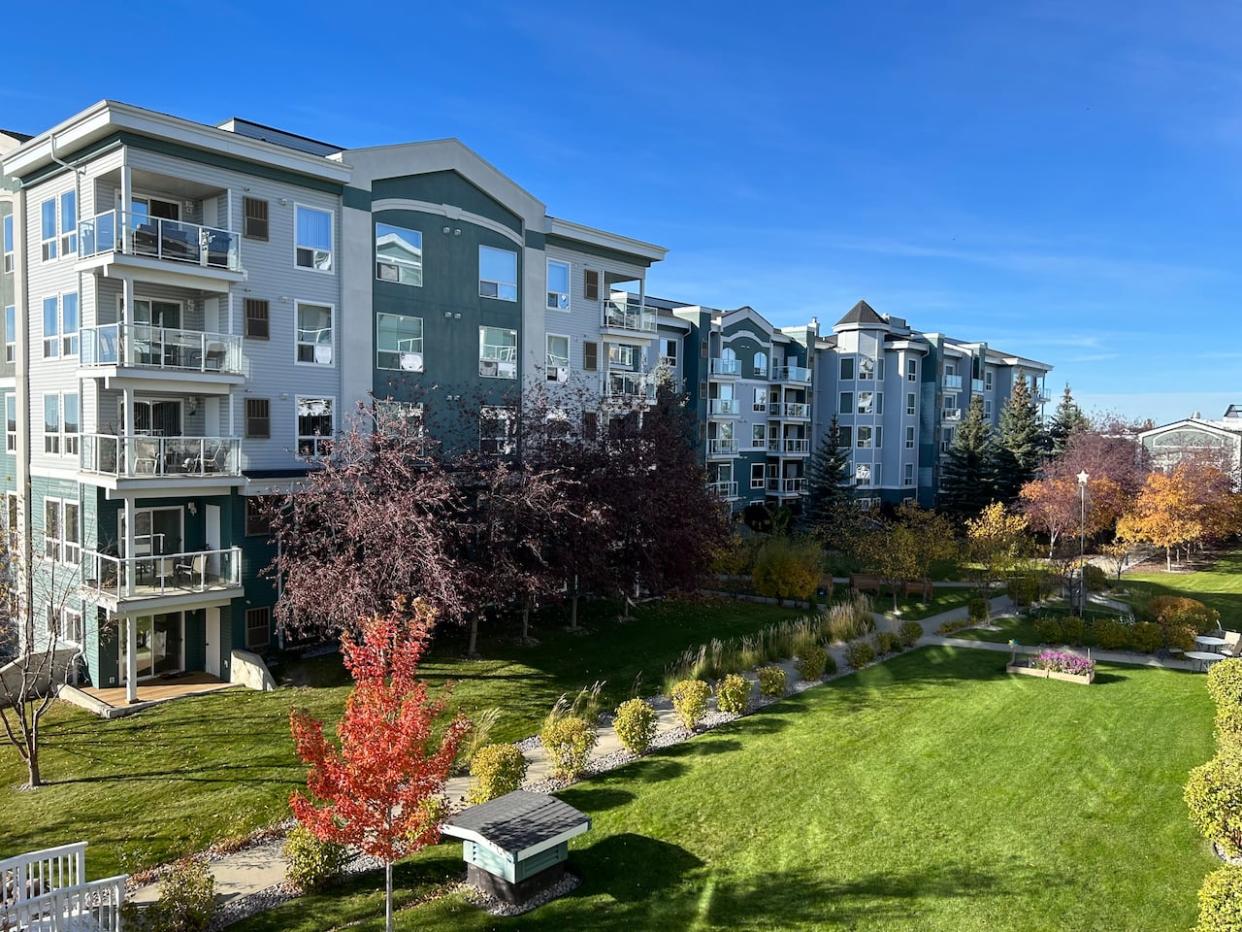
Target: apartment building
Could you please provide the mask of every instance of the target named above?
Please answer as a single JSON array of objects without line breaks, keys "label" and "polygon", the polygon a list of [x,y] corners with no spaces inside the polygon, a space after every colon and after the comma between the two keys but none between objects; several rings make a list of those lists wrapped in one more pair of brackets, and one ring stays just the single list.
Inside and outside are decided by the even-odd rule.
[{"label": "apartment building", "polygon": [[238,119],[211,126],[105,100],[31,139],[13,136],[1,150],[6,360],[0,374],[9,426],[5,454],[6,519],[30,573],[35,619],[81,653],[80,678],[97,687],[123,686],[133,702],[140,682],[192,670],[229,680],[234,649],[263,650],[271,641],[275,583],[261,574],[270,556],[257,498],[292,488],[358,404],[376,398],[452,442],[500,452],[513,448],[514,411],[524,391],[576,384],[625,404],[652,396],[659,346],[655,314],[643,305],[646,270],[666,253],[661,247],[556,218],[540,202],[455,139],[352,150]]}]

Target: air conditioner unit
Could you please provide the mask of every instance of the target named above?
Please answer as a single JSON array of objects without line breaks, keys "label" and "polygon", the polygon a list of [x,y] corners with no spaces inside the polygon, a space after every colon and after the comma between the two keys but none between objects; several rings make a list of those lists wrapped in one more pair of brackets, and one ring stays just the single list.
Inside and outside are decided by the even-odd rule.
[{"label": "air conditioner unit", "polygon": [[517,367],[516,362],[508,361],[498,361],[498,371],[501,376],[509,378],[515,378],[517,373]]},{"label": "air conditioner unit", "polygon": [[401,352],[399,361],[401,369],[405,371],[418,372],[422,372],[424,367],[422,353],[412,352]]},{"label": "air conditioner unit", "polygon": [[555,370],[556,381],[562,383],[568,381],[569,375],[569,371],[568,367],[558,366]]},{"label": "air conditioner unit", "polygon": [[498,377],[500,369],[500,364],[497,360],[491,359],[482,359],[480,363],[479,371],[481,376],[490,377]]},{"label": "air conditioner unit", "polygon": [[332,365],[332,346],[329,344],[317,343],[314,348],[314,358],[316,363],[322,365]]}]

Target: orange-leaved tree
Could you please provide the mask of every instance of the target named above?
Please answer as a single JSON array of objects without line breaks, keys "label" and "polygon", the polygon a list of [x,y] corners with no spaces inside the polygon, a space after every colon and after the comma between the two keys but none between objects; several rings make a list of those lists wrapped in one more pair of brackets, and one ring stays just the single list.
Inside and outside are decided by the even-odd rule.
[{"label": "orange-leaved tree", "polygon": [[1202,510],[1190,477],[1180,466],[1168,473],[1150,472],[1132,507],[1118,521],[1117,536],[1124,541],[1145,542],[1164,549],[1166,553],[1166,568],[1171,569],[1173,548],[1182,546],[1201,537],[1204,531]]},{"label": "orange-leaved tree", "polygon": [[437,718],[445,711],[448,689],[433,698],[416,673],[435,620],[434,611],[419,599],[409,608],[399,602],[389,614],[362,620],[359,639],[348,633],[341,638],[344,661],[355,683],[337,728],[339,749],[325,736],[323,723],[302,710],[291,711],[291,728],[299,758],[311,766],[306,779],[309,793],[293,792],[289,806],[300,823],[321,840],[354,846],[385,864],[387,930],[392,930],[392,863],[439,840],[440,822],[436,804],[469,723],[459,714],[436,741],[432,738]]}]

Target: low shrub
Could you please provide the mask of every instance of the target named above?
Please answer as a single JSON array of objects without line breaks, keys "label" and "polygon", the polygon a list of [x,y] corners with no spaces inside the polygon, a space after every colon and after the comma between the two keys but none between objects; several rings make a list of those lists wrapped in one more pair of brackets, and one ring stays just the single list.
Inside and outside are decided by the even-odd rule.
[{"label": "low shrub", "polygon": [[467,771],[475,755],[481,748],[490,744],[490,736],[500,717],[502,711],[497,707],[491,707],[482,710],[471,717],[468,732],[459,746],[454,768],[459,772]]},{"label": "low shrub", "polygon": [[898,630],[898,636],[903,647],[910,648],[916,645],[923,635],[923,631],[922,627],[918,622],[912,621],[905,621],[900,626]]},{"label": "low shrub", "polygon": [[739,674],[730,674],[719,681],[716,686],[717,709],[724,713],[740,715],[745,714],[750,707],[752,684]]},{"label": "low shrub", "polygon": [[984,622],[988,619],[989,611],[988,601],[985,597],[979,596],[974,596],[968,602],[968,616],[971,621],[976,624]]},{"label": "low shrub", "polygon": [[957,619],[943,622],[938,629],[939,635],[950,635],[956,632],[971,626],[970,619]]},{"label": "low shrub", "polygon": [[875,648],[868,639],[859,639],[849,643],[846,648],[845,658],[852,668],[859,669],[872,662],[876,656]]},{"label": "low shrub", "polygon": [[1160,649],[1164,642],[1164,631],[1159,625],[1152,622],[1139,622],[1129,627],[1129,649],[1142,653],[1153,653]]},{"label": "low shrub", "polygon": [[686,679],[675,684],[669,694],[676,714],[685,728],[692,731],[697,727],[705,712],[711,689],[706,682],[698,679]]},{"label": "low shrub", "polygon": [[616,710],[613,724],[617,735],[623,746],[632,753],[640,755],[647,751],[655,733],[657,717],[655,711],[648,702],[640,698],[635,698],[623,702]]},{"label": "low shrub", "polygon": [[1083,568],[1083,576],[1088,592],[1100,592],[1108,588],[1108,580],[1105,571],[1101,568],[1093,564],[1086,564]]},{"label": "low shrub", "polygon": [[1219,612],[1200,601],[1189,597],[1164,595],[1154,597],[1143,607],[1152,620],[1164,626],[1177,625],[1186,625],[1192,627],[1196,634],[1205,634],[1218,628],[1220,616]]},{"label": "low shrub", "polygon": [[1163,626],[1165,646],[1169,648],[1183,651],[1194,650],[1196,645],[1194,628],[1184,625]]},{"label": "low shrub", "polygon": [[819,544],[811,538],[793,538],[783,535],[775,535],[764,541],[755,556],[751,573],[755,591],[761,595],[777,598],[779,604],[787,598],[805,600],[811,598],[822,577],[823,551]]},{"label": "low shrub", "polygon": [[1096,618],[1092,625],[1092,635],[1095,645],[1101,649],[1112,650],[1118,650],[1126,648],[1130,640],[1130,634],[1129,627],[1118,620],[1109,618]]},{"label": "low shrub", "polygon": [[787,676],[785,670],[778,666],[762,666],[757,671],[760,693],[766,697],[783,697],[787,687]]},{"label": "low shrub", "polygon": [[1199,917],[1195,932],[1240,932],[1242,928],[1242,867],[1229,865],[1217,869],[1207,875],[1199,893]]},{"label": "low shrub", "polygon": [[877,651],[880,655],[884,655],[894,653],[900,650],[902,646],[902,642],[896,633],[886,631],[875,634],[875,642]]},{"label": "low shrub", "polygon": [[1075,646],[1081,646],[1084,642],[1086,635],[1086,629],[1083,619],[1077,616],[1065,616],[1061,621],[1061,627],[1062,637],[1065,643]]},{"label": "low shrub", "polygon": [[159,899],[143,912],[138,912],[136,903],[126,902],[123,914],[125,928],[163,932],[205,932],[210,926],[216,911],[214,878],[204,861],[192,858],[187,858],[175,863],[161,878]]},{"label": "low shrub", "polygon": [[563,780],[573,780],[585,771],[589,756],[597,741],[597,734],[586,721],[575,716],[567,716],[555,720],[545,725],[540,734],[540,741],[547,752],[552,764],[554,775]]},{"label": "low shrub", "polygon": [[1213,759],[1191,771],[1184,792],[1184,797],[1190,812],[1191,821],[1204,837],[1216,843],[1227,856],[1235,858],[1242,855],[1242,756],[1227,750],[1217,754]]},{"label": "low shrub", "polygon": [[288,835],[282,847],[282,853],[287,862],[286,879],[303,892],[313,892],[322,890],[339,880],[349,859],[348,849],[343,845],[322,841],[304,826],[298,825]]},{"label": "low shrub", "polygon": [[1222,752],[1235,755],[1242,756],[1242,705],[1232,704],[1223,704],[1218,706],[1215,720],[1216,734],[1218,746]]},{"label": "low shrub", "polygon": [[1065,641],[1061,619],[1055,617],[1039,618],[1033,625],[1042,643],[1059,644]]},{"label": "low shrub", "polygon": [[805,648],[802,654],[797,657],[796,666],[800,679],[807,681],[813,681],[821,679],[824,675],[829,658],[828,652],[821,645],[815,644]]},{"label": "low shrub", "polygon": [[1083,676],[1092,674],[1095,669],[1094,661],[1089,658],[1083,657],[1067,652],[1051,650],[1043,650],[1031,660],[1031,664],[1033,668],[1055,672]]},{"label": "low shrub", "polygon": [[1033,576],[1025,575],[1012,578],[1008,581],[1006,589],[1009,598],[1017,607],[1027,607],[1038,599],[1038,582]]},{"label": "low shrub", "polygon": [[479,749],[474,755],[470,771],[473,781],[468,794],[468,801],[472,804],[481,804],[520,789],[530,764],[515,744],[489,744]]},{"label": "low shrub", "polygon": [[1242,658],[1232,658],[1213,663],[1207,674],[1207,688],[1210,696],[1220,706],[1242,704]]}]

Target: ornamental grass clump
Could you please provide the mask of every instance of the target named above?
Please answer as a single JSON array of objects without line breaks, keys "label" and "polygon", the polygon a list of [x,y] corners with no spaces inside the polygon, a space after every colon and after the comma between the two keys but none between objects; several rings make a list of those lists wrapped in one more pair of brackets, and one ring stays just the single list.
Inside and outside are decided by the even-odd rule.
[{"label": "ornamental grass clump", "polygon": [[705,712],[711,688],[701,679],[687,679],[676,683],[670,691],[670,696],[676,715],[685,728],[692,731],[697,727]]},{"label": "ornamental grass clump", "polygon": [[751,699],[752,687],[750,682],[738,674],[730,674],[719,681],[716,686],[717,710],[729,714],[742,715],[749,711]]},{"label": "ornamental grass clump", "polygon": [[1031,664],[1033,668],[1042,670],[1079,676],[1089,676],[1095,672],[1095,662],[1090,658],[1083,657],[1069,652],[1052,650],[1043,650],[1033,658]]},{"label": "ornamental grass clump", "polygon": [[830,642],[847,642],[870,633],[874,628],[874,617],[869,597],[859,594],[849,601],[833,604],[823,616],[823,633]]},{"label": "ornamental grass clump", "polygon": [[783,668],[774,665],[759,667],[757,671],[760,692],[764,697],[777,698],[784,696],[787,688],[787,675]]},{"label": "ornamental grass clump", "polygon": [[796,662],[796,666],[800,678],[805,681],[815,681],[821,679],[824,675],[827,664],[830,658],[826,650],[818,644],[810,644],[799,655]]},{"label": "ornamental grass clump", "polygon": [[634,754],[641,755],[647,751],[655,734],[657,717],[655,711],[649,703],[642,699],[636,698],[622,703],[617,709],[614,721],[614,728],[619,739],[625,748]]},{"label": "ornamental grass clump", "polygon": [[472,760],[470,772],[473,782],[468,794],[468,801],[473,805],[484,803],[520,789],[530,764],[515,744],[490,744],[479,749]]}]

